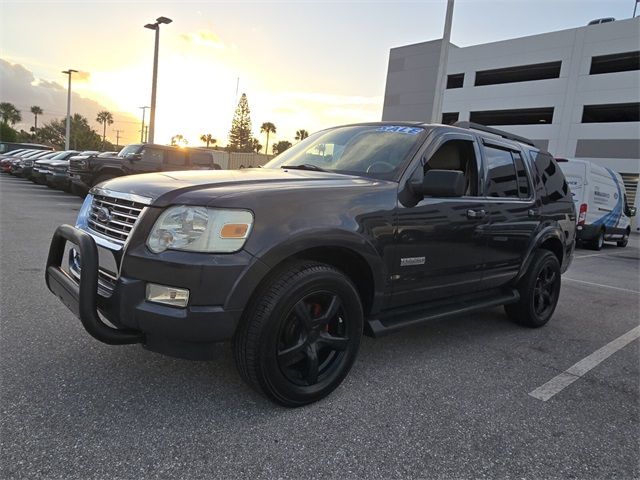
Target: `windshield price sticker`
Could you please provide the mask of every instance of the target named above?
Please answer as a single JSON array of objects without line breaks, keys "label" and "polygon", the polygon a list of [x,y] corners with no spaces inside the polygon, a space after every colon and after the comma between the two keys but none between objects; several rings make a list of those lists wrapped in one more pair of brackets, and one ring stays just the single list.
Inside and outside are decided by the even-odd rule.
[{"label": "windshield price sticker", "polygon": [[412,127],[404,126],[394,126],[388,125],[390,126],[382,126],[377,129],[379,131],[389,132],[402,133],[410,135],[415,135],[420,134],[424,130],[421,128]]}]

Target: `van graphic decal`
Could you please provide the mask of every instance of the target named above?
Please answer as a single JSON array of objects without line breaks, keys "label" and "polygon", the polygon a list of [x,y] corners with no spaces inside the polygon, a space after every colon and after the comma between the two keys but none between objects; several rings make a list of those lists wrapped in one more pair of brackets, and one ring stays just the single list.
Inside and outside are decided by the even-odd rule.
[{"label": "van graphic decal", "polygon": [[[620,185],[613,171],[609,168],[605,167],[612,178],[617,189],[617,193],[614,197],[617,201],[615,206],[612,211],[608,213],[594,222],[593,225],[603,225],[606,227],[617,227],[620,221],[623,208],[622,202],[623,196],[620,189]],[[597,200],[599,191],[598,193],[597,188],[594,194],[594,200]]]}]

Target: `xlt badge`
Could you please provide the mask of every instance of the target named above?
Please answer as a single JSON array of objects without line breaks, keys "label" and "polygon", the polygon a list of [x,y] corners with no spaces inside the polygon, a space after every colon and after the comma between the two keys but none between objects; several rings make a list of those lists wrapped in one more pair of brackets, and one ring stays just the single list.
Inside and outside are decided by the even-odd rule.
[{"label": "xlt badge", "polygon": [[401,258],[401,267],[409,266],[424,265],[425,263],[425,257],[408,257],[406,258]]}]

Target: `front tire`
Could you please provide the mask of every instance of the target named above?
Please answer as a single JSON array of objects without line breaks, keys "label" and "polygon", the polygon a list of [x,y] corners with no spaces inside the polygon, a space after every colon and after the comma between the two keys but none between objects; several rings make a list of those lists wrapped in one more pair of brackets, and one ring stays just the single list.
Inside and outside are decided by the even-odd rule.
[{"label": "front tire", "polygon": [[249,385],[275,402],[288,407],[297,407],[317,401],[330,394],[346,377],[356,357],[359,348],[363,326],[363,310],[358,293],[351,281],[341,272],[329,265],[306,261],[296,261],[286,265],[277,272],[259,292],[248,308],[234,338],[234,355],[239,372]]},{"label": "front tire", "polygon": [[622,239],[618,240],[616,244],[617,244],[618,247],[626,247],[628,244],[629,236],[630,232],[627,230],[624,235]]},{"label": "front tire", "polygon": [[556,256],[548,250],[539,250],[535,254],[527,272],[518,284],[517,289],[520,295],[520,300],[516,303],[505,306],[505,310],[509,318],[516,323],[525,326],[535,328],[545,325],[554,313],[558,301],[561,283],[561,277],[560,264]]}]

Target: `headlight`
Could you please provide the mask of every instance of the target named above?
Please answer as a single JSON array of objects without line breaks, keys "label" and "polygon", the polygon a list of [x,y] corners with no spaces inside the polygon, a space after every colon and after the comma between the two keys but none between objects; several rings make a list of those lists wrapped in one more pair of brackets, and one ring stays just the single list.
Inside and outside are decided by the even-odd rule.
[{"label": "headlight", "polygon": [[159,253],[168,249],[215,253],[226,253],[238,251],[242,248],[250,232],[253,222],[253,216],[251,212],[244,210],[226,210],[202,207],[180,206],[173,206],[164,211],[157,220],[147,240],[147,246],[153,253]]},{"label": "headlight", "polygon": [[76,221],[76,227],[82,229],[86,229],[88,226],[88,220],[90,215],[93,199],[93,194],[87,194],[81,207]]}]

